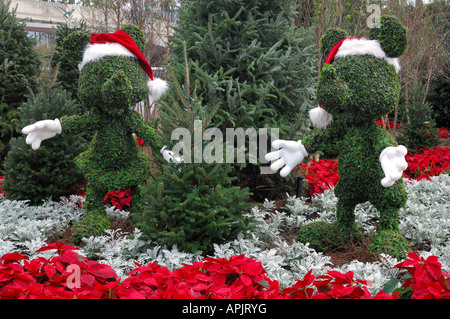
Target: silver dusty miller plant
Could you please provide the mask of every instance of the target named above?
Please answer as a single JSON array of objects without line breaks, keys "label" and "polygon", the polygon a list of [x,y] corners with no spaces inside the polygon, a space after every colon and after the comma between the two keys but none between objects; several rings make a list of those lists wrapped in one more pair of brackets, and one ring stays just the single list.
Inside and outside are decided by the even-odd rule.
[{"label": "silver dusty miller plant", "polygon": [[[283,240],[282,233],[316,220],[334,221],[336,212],[335,208],[337,199],[332,189],[312,198],[312,205],[306,204],[304,198],[288,197],[285,207],[275,211],[275,202],[268,200],[247,212],[257,220],[257,227],[250,232],[240,234],[237,239],[214,247],[213,257],[228,257],[238,254],[245,254],[261,262],[269,278],[278,280],[283,288],[289,286],[312,269],[314,275],[325,274],[327,270],[333,269],[345,272],[352,270],[355,277],[373,282],[368,288],[372,292],[377,292],[392,278],[398,275],[397,270],[392,268],[399,261],[388,255],[383,255],[380,262],[364,263],[356,260],[340,267],[333,265],[329,256],[317,252],[306,244],[294,241],[289,243]],[[450,175],[434,176],[431,181],[414,181],[404,180],[409,199],[404,208],[399,211],[400,229],[403,235],[410,240],[413,245],[426,244],[430,249],[419,253],[425,258],[432,254],[438,256],[445,272],[450,272]],[[35,251],[67,228],[83,216],[84,211],[80,206],[85,198],[78,196],[73,196],[58,202],[47,200],[39,206],[30,206],[24,201],[11,201],[4,198],[0,200],[0,255],[14,251],[36,257]],[[181,251],[176,247],[167,247],[143,240],[141,230],[135,229],[131,234],[118,229],[106,231],[103,235],[84,238],[80,253],[89,258],[93,258],[112,267],[123,279],[129,271],[136,267],[135,262],[145,265],[156,260],[163,266],[173,269],[182,267],[182,263],[190,264],[205,257],[200,251],[194,254]],[[371,222],[379,213],[370,203],[364,203],[357,206],[357,223],[359,228],[370,235],[375,229]],[[127,218],[127,212],[111,208],[108,213],[112,219],[123,220]]]}]

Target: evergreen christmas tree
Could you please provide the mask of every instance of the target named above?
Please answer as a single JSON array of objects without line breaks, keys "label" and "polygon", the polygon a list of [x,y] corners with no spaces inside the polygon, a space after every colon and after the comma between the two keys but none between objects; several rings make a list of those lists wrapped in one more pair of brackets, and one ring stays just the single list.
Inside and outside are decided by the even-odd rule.
[{"label": "evergreen christmas tree", "polygon": [[184,87],[180,87],[172,73],[173,88],[168,94],[167,102],[163,104],[160,110],[161,120],[161,136],[164,143],[168,144],[175,129],[182,130],[189,136],[184,136],[181,142],[185,144],[187,152],[179,155],[184,155],[184,162],[168,164],[159,159],[160,169],[154,174],[142,191],[146,205],[137,225],[149,238],[155,239],[160,245],[175,245],[182,250],[192,252],[200,250],[204,252],[212,252],[214,243],[221,243],[236,238],[239,232],[249,229],[251,222],[249,218],[242,215],[248,208],[249,190],[230,185],[233,180],[231,176],[232,165],[223,163],[208,163],[203,160],[199,163],[195,163],[192,159],[198,156],[203,157],[202,151],[196,153],[195,137],[203,135],[214,113],[203,109],[200,101],[196,95],[196,88],[191,95],[189,87],[189,76]]},{"label": "evergreen christmas tree", "polygon": [[[169,62],[174,69],[178,79],[182,82],[184,74],[184,66],[181,42],[186,41],[188,58],[193,61],[192,68],[193,77],[198,80],[198,97],[202,99],[202,105],[208,110],[220,103],[220,107],[213,119],[214,126],[225,132],[225,128],[279,128],[280,138],[286,139],[295,138],[308,131],[309,126],[308,111],[313,105],[315,81],[314,77],[316,57],[310,31],[295,26],[295,14],[290,0],[223,0],[213,1],[197,0],[182,2],[180,10],[180,21],[171,40],[173,55]],[[261,178],[259,166],[240,164],[240,170],[237,174],[240,180],[248,180],[253,190],[258,187],[261,194],[261,183],[268,183]],[[275,181],[276,188],[280,190],[280,181]]]},{"label": "evergreen christmas tree", "polygon": [[37,53],[33,48],[35,40],[27,36],[24,22],[16,17],[16,9],[12,9],[9,13],[10,2],[0,2],[0,110],[0,170],[3,166],[3,162],[7,152],[9,140],[13,137],[19,135],[18,121],[18,108],[26,99],[26,95],[29,91],[36,89],[40,66],[40,61]]},{"label": "evergreen christmas tree", "polygon": [[[56,201],[62,196],[67,196],[76,192],[76,188],[83,180],[83,176],[76,168],[74,161],[75,156],[85,150],[87,146],[87,142],[82,136],[60,135],[52,139],[43,142],[39,150],[34,150],[25,142],[26,136],[22,135],[16,138],[11,139],[9,151],[5,159],[5,179],[2,189],[9,199],[18,200],[29,200],[31,204],[41,204],[45,200],[51,197]],[[78,114],[82,108],[77,101],[70,98],[70,93],[62,89],[60,85],[51,74],[43,74],[40,79],[41,86],[36,94],[31,93],[27,101],[19,108],[20,116],[20,128],[40,120],[53,119],[70,114]]]}]

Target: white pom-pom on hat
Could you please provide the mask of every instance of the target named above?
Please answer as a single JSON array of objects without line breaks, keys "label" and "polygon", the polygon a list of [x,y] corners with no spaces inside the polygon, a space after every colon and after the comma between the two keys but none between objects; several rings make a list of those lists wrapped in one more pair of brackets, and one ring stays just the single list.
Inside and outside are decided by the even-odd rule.
[{"label": "white pom-pom on hat", "polygon": [[311,121],[314,126],[320,128],[324,128],[329,125],[332,121],[332,115],[325,111],[322,107],[318,106],[318,107],[314,108],[309,111],[309,116]]},{"label": "white pom-pom on hat", "polygon": [[154,78],[153,80],[149,80],[147,83],[149,90],[149,98],[154,101],[158,100],[160,97],[166,93],[169,87],[168,83],[165,81],[159,78]]}]

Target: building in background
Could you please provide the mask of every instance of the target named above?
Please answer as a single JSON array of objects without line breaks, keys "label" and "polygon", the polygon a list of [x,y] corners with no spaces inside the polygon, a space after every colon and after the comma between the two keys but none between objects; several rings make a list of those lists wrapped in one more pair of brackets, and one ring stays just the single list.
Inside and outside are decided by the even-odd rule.
[{"label": "building in background", "polygon": [[17,9],[16,13],[17,17],[25,20],[26,24],[26,29],[31,37],[35,38],[38,46],[43,46],[49,48],[53,48],[53,33],[60,23],[66,23],[74,26],[82,21],[84,16],[95,16],[95,9],[71,4],[66,4],[33,0],[11,0],[10,9],[16,8]]},{"label": "building in background", "polygon": [[[71,27],[76,27],[83,21],[89,29],[95,32],[112,32],[116,30],[124,23],[132,23],[140,25],[143,29],[150,46],[150,51],[161,51],[161,48],[165,48],[168,36],[171,31],[170,25],[175,24],[178,18],[177,3],[175,0],[173,5],[162,9],[162,3],[168,3],[158,0],[115,0],[112,5],[96,8],[83,6],[76,4],[67,4],[59,2],[51,2],[36,0],[11,0],[10,9],[17,8],[16,14],[18,18],[24,19],[26,23],[26,29],[31,37],[35,38],[38,46],[43,46],[51,49],[53,46],[53,32],[59,24],[66,23]],[[151,56],[150,52],[146,52]]]}]

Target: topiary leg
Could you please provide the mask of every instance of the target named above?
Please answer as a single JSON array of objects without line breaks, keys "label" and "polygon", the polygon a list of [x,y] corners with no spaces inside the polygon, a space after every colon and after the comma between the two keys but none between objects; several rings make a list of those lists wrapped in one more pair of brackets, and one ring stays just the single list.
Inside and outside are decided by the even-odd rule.
[{"label": "topiary leg", "polygon": [[355,221],[355,215],[354,211],[357,204],[356,202],[341,200],[343,199],[339,199],[336,207],[337,211],[337,223],[340,228],[342,233],[350,240],[352,240],[354,236],[356,240],[356,238],[359,233],[356,226]]},{"label": "topiary leg", "polygon": [[344,241],[356,243],[360,241],[362,236],[355,223],[355,209],[356,205],[367,200],[361,189],[355,189],[353,185],[355,183],[351,179],[347,179],[345,175],[344,175],[336,186],[335,189],[335,193],[338,198],[338,202],[336,207],[337,213],[337,223]]},{"label": "topiary leg", "polygon": [[96,236],[102,235],[106,229],[110,228],[110,221],[104,210],[104,197],[106,193],[95,189],[89,182],[86,188],[86,194],[85,207],[86,215],[80,220],[72,226],[72,241],[76,243],[80,242],[83,237]]},{"label": "topiary leg", "polygon": [[378,195],[373,197],[370,201],[376,207],[380,214],[378,227],[379,233],[374,236],[369,245],[369,249],[375,253],[383,253],[388,254],[398,259],[404,259],[410,249],[407,241],[400,232],[398,226],[398,213],[401,207],[403,207],[407,199],[407,195],[402,180],[398,180],[393,186],[386,188],[376,185],[373,194]]},{"label": "topiary leg", "polygon": [[304,243],[309,243],[311,247],[319,251],[328,251],[328,250],[341,247],[349,243],[358,243],[361,239],[361,234],[354,222],[355,221],[354,210],[356,204],[352,203],[346,203],[340,200],[339,201],[337,207],[337,222],[329,223],[322,221],[311,223],[301,228],[297,236],[297,240]]}]

